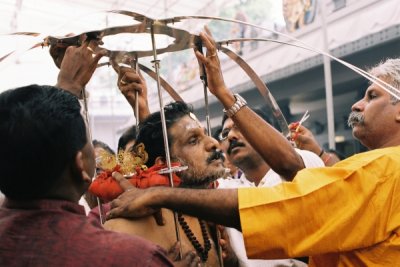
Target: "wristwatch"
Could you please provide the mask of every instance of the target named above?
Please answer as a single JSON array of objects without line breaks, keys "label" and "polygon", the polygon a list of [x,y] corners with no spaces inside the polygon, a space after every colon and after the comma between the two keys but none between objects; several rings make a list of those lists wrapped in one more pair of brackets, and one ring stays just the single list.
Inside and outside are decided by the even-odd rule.
[{"label": "wristwatch", "polygon": [[235,100],[236,100],[234,104],[231,107],[227,109],[223,109],[223,112],[229,117],[231,117],[235,115],[242,107],[247,105],[247,103],[245,99],[238,94],[234,94]]}]

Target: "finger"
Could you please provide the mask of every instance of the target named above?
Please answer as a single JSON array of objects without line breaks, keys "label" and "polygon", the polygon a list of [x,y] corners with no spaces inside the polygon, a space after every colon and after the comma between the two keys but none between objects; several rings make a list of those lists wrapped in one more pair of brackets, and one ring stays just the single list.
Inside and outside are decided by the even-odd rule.
[{"label": "finger", "polygon": [[179,260],[180,246],[180,242],[178,241],[177,240],[169,250],[167,254],[168,254],[168,256],[172,261],[176,261]]},{"label": "finger", "polygon": [[100,59],[104,56],[105,56],[106,52],[105,50],[101,50],[103,51],[98,51],[98,52],[94,54],[92,61],[91,66],[92,67],[95,69],[97,68],[97,65]]},{"label": "finger", "polygon": [[211,32],[208,26],[206,25],[205,24],[204,29],[209,36],[212,36]]},{"label": "finger", "polygon": [[200,61],[204,64],[206,64],[208,62],[206,57],[201,53],[198,51],[197,52],[196,50],[195,55],[199,61]]},{"label": "finger", "polygon": [[296,141],[299,135],[299,133],[297,132],[292,132],[291,135],[291,140]]},{"label": "finger", "polygon": [[87,48],[89,44],[90,43],[85,40],[87,40],[87,36],[86,34],[82,34],[82,36],[81,34],[79,40],[81,44],[82,49],[83,48]]},{"label": "finger", "polygon": [[110,205],[112,209],[117,208],[121,205],[121,200],[118,198],[114,199],[113,201],[111,201]]},{"label": "finger", "polygon": [[184,260],[187,264],[187,265],[191,267],[195,267],[200,266],[201,262],[201,260],[199,256],[194,251],[190,251],[185,255]]},{"label": "finger", "polygon": [[98,62],[102,57],[107,55],[107,51],[104,49],[100,49],[102,50],[98,50],[93,58],[93,60],[96,64],[96,66]]},{"label": "finger", "polygon": [[132,71],[133,70],[128,70],[130,71],[125,72],[125,76],[128,80],[132,82],[141,83],[142,81],[141,77],[137,73]]},{"label": "finger", "polygon": [[93,39],[88,42],[88,47],[90,47],[94,50],[96,50],[98,46],[98,42],[97,40],[93,40]]},{"label": "finger", "polygon": [[106,214],[106,218],[107,220],[111,219],[116,218],[122,213],[122,209],[120,208],[114,208],[112,209]]},{"label": "finger", "polygon": [[127,191],[132,189],[135,188],[123,175],[118,172],[114,172],[113,171],[112,176],[119,184],[124,191]]},{"label": "finger", "polygon": [[120,90],[123,95],[136,94],[136,92],[138,93],[142,93],[143,89],[143,86],[140,84],[134,82],[130,82],[129,84],[121,86]]},{"label": "finger", "polygon": [[215,45],[212,40],[206,33],[203,32],[199,34],[202,39],[204,44],[207,49],[207,56],[215,55],[216,54],[216,50]]},{"label": "finger", "polygon": [[165,225],[165,221],[163,217],[162,211],[160,208],[160,210],[153,214],[153,216],[157,224],[157,225],[161,226]]},{"label": "finger", "polygon": [[217,224],[217,228],[220,232],[221,233],[225,233],[226,231],[225,232],[225,227],[222,225]]},{"label": "finger", "polygon": [[120,87],[126,86],[128,83],[128,81],[126,79],[126,73],[122,73],[124,72],[120,69],[120,73],[119,76],[123,75],[122,76],[122,77],[119,78]]}]

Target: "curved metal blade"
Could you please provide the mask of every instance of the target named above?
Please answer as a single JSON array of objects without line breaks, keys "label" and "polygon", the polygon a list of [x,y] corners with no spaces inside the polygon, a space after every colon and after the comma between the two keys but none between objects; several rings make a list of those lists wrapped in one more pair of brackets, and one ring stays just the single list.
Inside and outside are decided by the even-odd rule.
[{"label": "curved metal blade", "polygon": [[[174,90],[172,86],[160,76],[160,78],[159,76],[161,86],[165,89],[172,98],[176,101],[184,102],[183,100],[178,93]],[[147,67],[141,64],[139,64],[139,68],[143,71],[153,79],[156,80],[157,78],[157,76],[155,72]]]},{"label": "curved metal blade", "polygon": [[256,73],[242,58],[229,48],[221,45],[220,49],[223,52],[239,65],[246,73],[254,83],[261,94],[264,98],[267,104],[271,109],[274,117],[277,121],[281,129],[282,134],[286,137],[290,134],[290,131],[286,120],[277,103],[266,85],[259,77]]}]

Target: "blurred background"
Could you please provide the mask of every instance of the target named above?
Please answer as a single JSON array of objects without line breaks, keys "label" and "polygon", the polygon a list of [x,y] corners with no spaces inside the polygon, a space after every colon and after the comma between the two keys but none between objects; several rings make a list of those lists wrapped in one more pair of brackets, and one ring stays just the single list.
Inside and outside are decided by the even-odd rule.
[{"label": "blurred background", "polygon": [[[14,51],[12,55],[0,62],[0,91],[32,83],[43,84],[56,84],[58,70],[49,55],[47,47],[30,49],[33,45],[41,42],[45,36],[61,36],[71,33],[79,34],[83,32],[136,23],[131,17],[105,12],[109,10],[129,10],[154,18],[166,18],[178,16],[198,15],[229,18],[248,22],[260,26],[259,28],[215,20],[188,19],[170,26],[187,30],[192,33],[197,33],[207,24],[217,40],[237,38],[258,38],[271,39],[267,42],[255,42],[236,43],[229,46],[246,60],[267,85],[276,99],[288,122],[298,121],[307,109],[312,116],[304,125],[310,128],[325,148],[335,148],[346,156],[365,149],[351,137],[351,131],[346,124],[351,105],[362,96],[367,86],[366,80],[337,62],[324,61],[322,56],[317,53],[275,42],[292,42],[284,34],[298,39],[316,49],[327,51],[336,56],[364,69],[374,65],[386,58],[400,56],[400,6],[396,0],[220,0],[202,1],[180,0],[80,0],[0,0],[0,14],[2,21],[0,28],[0,58]],[[93,78],[88,85],[90,124],[94,138],[105,142],[115,149],[119,137],[124,130],[135,123],[132,109],[116,87],[116,73],[107,66],[97,69]],[[203,88],[199,78],[197,62],[191,50],[159,55],[162,77],[170,83],[185,101],[192,104],[199,119],[205,121]],[[220,52],[225,81],[232,91],[239,93],[248,101],[249,105],[270,111],[249,77],[233,62]],[[127,50],[151,50],[150,35],[120,34],[104,38],[104,46],[110,49]],[[210,95],[211,126],[215,129],[221,124],[222,106]],[[151,111],[159,110],[156,85],[152,79],[144,75],[147,81]],[[161,48],[173,42],[173,38],[161,35],[156,37],[157,48]],[[37,37],[9,35],[14,32],[33,32],[41,34]],[[140,58],[140,63],[152,69],[151,58]],[[168,95],[163,94],[164,104],[172,100]]]}]

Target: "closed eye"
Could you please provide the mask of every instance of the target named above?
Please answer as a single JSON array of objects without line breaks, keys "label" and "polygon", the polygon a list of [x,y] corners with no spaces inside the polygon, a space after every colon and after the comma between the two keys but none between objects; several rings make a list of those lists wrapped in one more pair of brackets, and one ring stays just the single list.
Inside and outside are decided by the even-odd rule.
[{"label": "closed eye", "polygon": [[367,95],[369,100],[371,100],[377,97],[377,94],[375,92],[371,91],[370,92],[369,91]]}]

